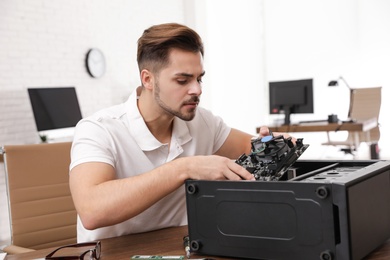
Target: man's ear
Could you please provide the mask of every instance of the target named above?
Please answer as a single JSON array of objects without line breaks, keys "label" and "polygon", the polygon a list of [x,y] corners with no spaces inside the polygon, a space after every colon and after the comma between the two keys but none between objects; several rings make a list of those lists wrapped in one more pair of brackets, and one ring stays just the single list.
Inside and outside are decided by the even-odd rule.
[{"label": "man's ear", "polygon": [[154,84],[154,77],[153,75],[149,70],[143,69],[140,74],[141,79],[142,83],[143,86],[147,89],[152,89]]}]

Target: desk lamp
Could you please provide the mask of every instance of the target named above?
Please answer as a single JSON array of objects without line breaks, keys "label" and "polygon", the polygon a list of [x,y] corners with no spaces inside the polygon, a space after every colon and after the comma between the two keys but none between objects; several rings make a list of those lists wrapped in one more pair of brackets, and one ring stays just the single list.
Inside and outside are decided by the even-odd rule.
[{"label": "desk lamp", "polygon": [[329,88],[330,87],[337,86],[340,84],[338,83],[341,79],[349,89],[352,90],[352,89],[346,81],[341,75],[337,80],[333,80],[328,83]]}]

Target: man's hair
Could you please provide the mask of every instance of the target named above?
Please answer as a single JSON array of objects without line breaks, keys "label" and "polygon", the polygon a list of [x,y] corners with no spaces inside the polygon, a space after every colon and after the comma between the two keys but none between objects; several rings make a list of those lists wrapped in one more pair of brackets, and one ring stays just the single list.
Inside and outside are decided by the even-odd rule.
[{"label": "man's hair", "polygon": [[138,41],[138,45],[137,60],[140,71],[147,69],[153,72],[157,72],[162,68],[168,64],[170,50],[175,48],[196,53],[196,52],[200,52],[203,57],[204,53],[203,44],[200,36],[195,31],[188,27],[177,23],[167,23],[165,24],[155,25],[145,30],[143,34]]}]

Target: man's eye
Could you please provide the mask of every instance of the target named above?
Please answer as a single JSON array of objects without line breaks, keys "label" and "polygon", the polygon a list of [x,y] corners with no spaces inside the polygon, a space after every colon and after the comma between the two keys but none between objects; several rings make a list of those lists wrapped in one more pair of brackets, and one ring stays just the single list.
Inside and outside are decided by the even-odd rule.
[{"label": "man's eye", "polygon": [[183,85],[187,84],[188,81],[186,80],[177,80],[178,84]]},{"label": "man's eye", "polygon": [[203,83],[202,78],[200,78],[196,81],[198,81],[198,83]]}]

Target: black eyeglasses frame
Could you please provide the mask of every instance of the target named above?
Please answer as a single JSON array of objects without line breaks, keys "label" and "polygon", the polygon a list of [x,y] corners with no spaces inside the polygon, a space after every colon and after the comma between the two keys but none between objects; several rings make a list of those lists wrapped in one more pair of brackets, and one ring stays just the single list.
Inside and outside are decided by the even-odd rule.
[{"label": "black eyeglasses frame", "polygon": [[[101,242],[99,241],[95,241],[93,242],[89,242],[72,244],[59,247],[47,255],[46,255],[45,259],[54,259],[58,260],[62,259],[67,260],[71,260],[75,259],[80,260],[84,260],[85,255],[90,252],[92,253],[91,257],[93,257],[92,259],[98,260],[100,259],[101,251]],[[82,253],[81,255],[77,256],[53,256],[54,254],[60,250],[65,248],[78,247],[86,247],[89,246],[96,246],[92,249],[89,249]]]}]

